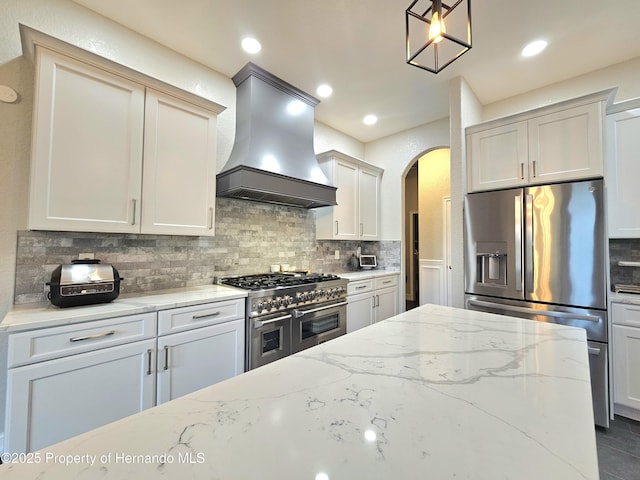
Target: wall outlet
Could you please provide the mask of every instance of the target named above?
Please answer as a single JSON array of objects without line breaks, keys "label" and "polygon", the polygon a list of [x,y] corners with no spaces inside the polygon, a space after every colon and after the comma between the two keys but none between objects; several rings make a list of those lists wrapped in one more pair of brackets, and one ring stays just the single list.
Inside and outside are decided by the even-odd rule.
[{"label": "wall outlet", "polygon": [[335,250],[334,254],[334,258],[336,259],[340,259],[340,252],[339,250]]},{"label": "wall outlet", "polygon": [[94,253],[79,253],[78,258],[81,259],[95,259],[95,257]]}]

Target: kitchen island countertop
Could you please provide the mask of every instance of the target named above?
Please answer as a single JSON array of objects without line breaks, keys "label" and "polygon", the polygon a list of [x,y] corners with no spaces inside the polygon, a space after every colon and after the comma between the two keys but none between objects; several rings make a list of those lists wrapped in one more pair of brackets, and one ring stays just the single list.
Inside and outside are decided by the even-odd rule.
[{"label": "kitchen island countertop", "polygon": [[2,480],[37,478],[42,480],[186,478],[193,479],[307,479],[311,480],[460,478],[487,479],[598,479],[598,470],[590,391],[588,358],[585,330],[446,307],[426,305],[223,382],[44,449],[35,457],[0,467]]}]

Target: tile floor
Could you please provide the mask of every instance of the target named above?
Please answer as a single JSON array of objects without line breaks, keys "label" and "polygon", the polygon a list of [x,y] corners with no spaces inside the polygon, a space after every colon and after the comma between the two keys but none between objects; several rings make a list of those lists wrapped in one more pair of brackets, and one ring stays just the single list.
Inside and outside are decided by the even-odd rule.
[{"label": "tile floor", "polygon": [[617,415],[612,422],[608,431],[596,426],[596,435],[600,476],[600,480],[640,480],[640,423]]}]

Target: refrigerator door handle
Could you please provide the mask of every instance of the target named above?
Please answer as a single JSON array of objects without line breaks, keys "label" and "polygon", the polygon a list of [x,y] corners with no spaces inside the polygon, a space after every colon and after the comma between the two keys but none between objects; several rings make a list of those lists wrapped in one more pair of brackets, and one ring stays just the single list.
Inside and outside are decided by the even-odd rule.
[{"label": "refrigerator door handle", "polygon": [[515,244],[515,287],[516,291],[522,291],[522,199],[521,195],[516,195],[514,198],[515,215],[514,222]]},{"label": "refrigerator door handle", "polygon": [[600,316],[582,314],[576,314],[568,312],[555,311],[551,310],[541,310],[532,308],[509,305],[477,300],[468,300],[469,305],[480,307],[498,309],[507,312],[512,312],[546,316],[556,318],[591,321],[596,323],[600,321]]},{"label": "refrigerator door handle", "polygon": [[534,239],[533,202],[533,195],[527,194],[525,198],[525,276],[526,274],[525,283],[528,293],[533,293],[534,281]]}]

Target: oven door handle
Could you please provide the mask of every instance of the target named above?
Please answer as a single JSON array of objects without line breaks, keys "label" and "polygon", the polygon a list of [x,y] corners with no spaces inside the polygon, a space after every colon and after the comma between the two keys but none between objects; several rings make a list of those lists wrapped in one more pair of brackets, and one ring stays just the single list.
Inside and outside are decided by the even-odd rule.
[{"label": "oven door handle", "polygon": [[255,319],[254,322],[254,328],[256,329],[260,328],[265,325],[292,318],[293,317],[290,314],[286,315],[267,320],[263,321]]},{"label": "oven door handle", "polygon": [[345,306],[348,302],[344,301],[344,302],[337,303],[325,306],[315,308],[307,310],[293,310],[293,314],[295,318],[299,318],[309,313],[313,313],[317,312],[336,307]]}]

